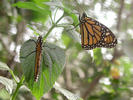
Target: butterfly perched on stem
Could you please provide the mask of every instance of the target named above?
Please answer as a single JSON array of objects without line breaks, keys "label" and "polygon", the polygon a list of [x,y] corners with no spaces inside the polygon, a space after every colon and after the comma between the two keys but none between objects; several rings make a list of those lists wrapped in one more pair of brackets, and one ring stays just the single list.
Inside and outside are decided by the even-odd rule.
[{"label": "butterfly perched on stem", "polygon": [[81,38],[82,48],[87,49],[85,50],[89,50],[99,47],[112,48],[116,46],[117,42],[117,40],[115,36],[111,31],[111,30],[104,25],[93,19],[89,17],[87,17],[86,13],[83,13],[82,17],[79,17],[80,25],[80,30]]}]

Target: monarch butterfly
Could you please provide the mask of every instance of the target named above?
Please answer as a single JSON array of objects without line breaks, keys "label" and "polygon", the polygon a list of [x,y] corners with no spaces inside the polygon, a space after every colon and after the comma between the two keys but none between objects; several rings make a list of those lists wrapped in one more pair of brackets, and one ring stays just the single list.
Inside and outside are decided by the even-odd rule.
[{"label": "monarch butterfly", "polygon": [[32,40],[30,41],[33,41],[36,45],[36,50],[33,51],[24,57],[19,57],[22,58],[22,59],[27,57],[35,52],[36,53],[35,56],[35,60],[34,73],[34,81],[37,82],[38,80],[40,68],[41,61],[42,55],[42,51],[43,43],[42,36],[39,36],[37,40],[38,41]]},{"label": "monarch butterfly", "polygon": [[34,75],[34,82],[35,80],[37,83],[38,80],[40,68],[41,60],[42,53],[41,55],[42,51],[42,45],[43,43],[42,36],[39,36],[37,41],[36,44],[36,51],[35,62]]},{"label": "monarch butterfly", "polygon": [[111,30],[104,25],[93,19],[89,17],[87,17],[86,13],[83,13],[82,17],[80,18],[79,16],[80,26],[80,30],[81,38],[82,48],[87,49],[85,50],[90,50],[95,48],[98,47],[112,48],[116,46],[117,42],[117,40],[115,36],[111,31]]}]

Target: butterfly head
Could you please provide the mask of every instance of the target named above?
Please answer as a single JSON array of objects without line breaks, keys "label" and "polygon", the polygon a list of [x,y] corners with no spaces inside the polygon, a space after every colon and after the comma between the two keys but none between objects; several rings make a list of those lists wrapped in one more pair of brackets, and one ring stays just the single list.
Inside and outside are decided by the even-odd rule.
[{"label": "butterfly head", "polygon": [[42,45],[43,40],[41,34],[38,38],[37,43],[41,43]]},{"label": "butterfly head", "polygon": [[38,39],[42,39],[42,38],[41,34],[38,38]]},{"label": "butterfly head", "polygon": [[86,17],[87,17],[86,13],[84,11],[81,17],[79,16],[80,23],[81,22],[83,22],[85,18]]},{"label": "butterfly head", "polygon": [[86,13],[84,11],[81,18],[81,19],[87,17]]}]

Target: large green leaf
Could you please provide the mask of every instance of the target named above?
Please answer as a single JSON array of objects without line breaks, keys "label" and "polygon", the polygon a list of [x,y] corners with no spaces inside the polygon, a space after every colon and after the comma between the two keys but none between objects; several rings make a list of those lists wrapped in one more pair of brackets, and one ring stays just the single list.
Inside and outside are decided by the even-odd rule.
[{"label": "large green leaf", "polygon": [[43,0],[42,2],[37,1],[39,2],[35,1],[37,2],[24,2],[20,1],[14,4],[13,5],[13,6],[17,6],[17,7],[26,9],[31,10],[32,10],[32,14],[31,18],[35,21],[46,21],[46,20],[48,16],[49,14],[50,16],[51,12],[49,8],[50,8],[48,5],[44,4]]},{"label": "large green leaf", "polygon": [[[64,50],[58,47],[53,44],[45,43],[43,48],[42,49],[42,56],[40,70],[40,74],[38,82],[34,82],[34,75],[35,57],[35,52],[36,46],[35,42],[33,40],[29,40],[23,44],[20,51],[20,58],[21,64],[23,71],[23,72],[25,76],[25,81],[27,85],[30,89],[33,95],[38,99],[40,99],[41,96],[43,96],[43,94],[49,91],[53,86],[58,77],[61,73],[64,67],[65,61],[65,55]],[[31,53],[32,52],[34,53]],[[29,54],[31,55],[28,55]]]}]

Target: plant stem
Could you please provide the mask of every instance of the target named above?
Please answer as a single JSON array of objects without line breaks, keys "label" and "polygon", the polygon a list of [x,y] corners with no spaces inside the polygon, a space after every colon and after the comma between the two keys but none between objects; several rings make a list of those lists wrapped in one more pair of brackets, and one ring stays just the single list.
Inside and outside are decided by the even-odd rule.
[{"label": "plant stem", "polygon": [[14,74],[12,70],[9,70],[9,71],[16,83],[17,83],[17,81]]},{"label": "plant stem", "polygon": [[53,28],[57,26],[58,22],[64,17],[64,13],[56,22],[56,23],[52,25],[52,26],[47,33],[43,38],[43,41],[45,41],[48,36],[53,29]]},{"label": "plant stem", "polygon": [[11,100],[15,100],[17,94],[19,89],[23,84],[24,78],[24,77],[23,75],[19,83],[17,83],[17,87],[15,91],[12,96]]}]

